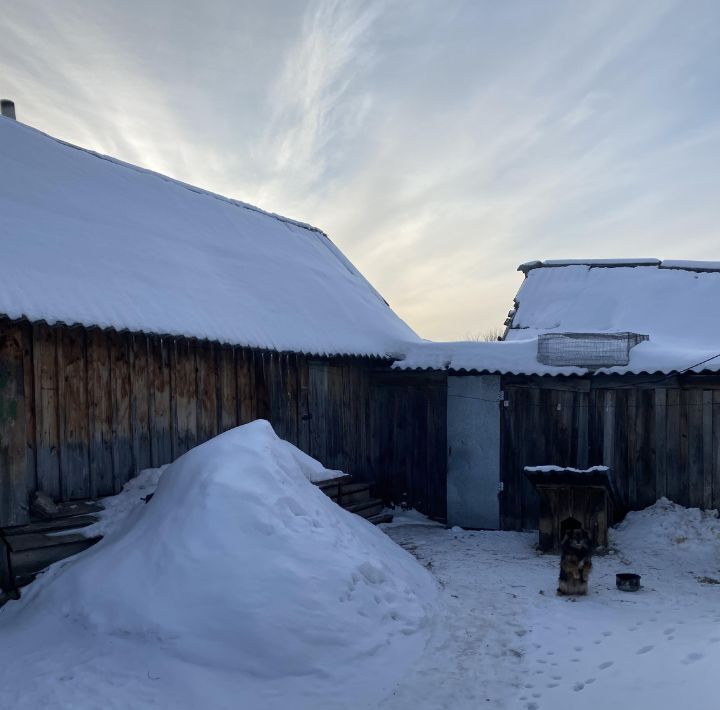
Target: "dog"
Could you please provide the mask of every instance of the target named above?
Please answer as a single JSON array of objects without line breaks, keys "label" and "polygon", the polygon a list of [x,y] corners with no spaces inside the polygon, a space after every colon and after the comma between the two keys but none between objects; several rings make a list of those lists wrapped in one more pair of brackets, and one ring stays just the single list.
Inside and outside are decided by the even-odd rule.
[{"label": "dog", "polygon": [[591,556],[592,552],[592,547],[589,534],[583,528],[575,528],[567,532],[561,543],[561,555],[558,594],[574,596],[587,594],[589,574],[592,568]]}]

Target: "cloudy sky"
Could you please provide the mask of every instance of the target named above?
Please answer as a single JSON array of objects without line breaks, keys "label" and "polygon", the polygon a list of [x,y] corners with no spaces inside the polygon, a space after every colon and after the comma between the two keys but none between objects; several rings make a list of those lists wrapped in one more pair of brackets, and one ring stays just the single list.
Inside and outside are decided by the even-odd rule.
[{"label": "cloudy sky", "polygon": [[371,280],[401,316],[426,338],[459,339],[502,323],[520,279],[515,266],[534,258],[637,257],[720,259],[720,4],[712,0],[600,0],[591,3],[572,0],[383,0],[363,2],[280,0],[113,0],[0,0],[0,95],[16,100],[18,119],[64,139],[322,227]]}]

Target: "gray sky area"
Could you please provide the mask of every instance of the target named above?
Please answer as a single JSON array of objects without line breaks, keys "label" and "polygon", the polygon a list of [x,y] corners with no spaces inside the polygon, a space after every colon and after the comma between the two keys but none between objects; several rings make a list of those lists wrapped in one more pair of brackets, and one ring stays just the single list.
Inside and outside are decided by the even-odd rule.
[{"label": "gray sky area", "polygon": [[58,137],[322,227],[421,336],[455,340],[502,323],[520,280],[517,264],[535,258],[640,257],[720,259],[720,3],[710,0],[487,1],[397,0],[367,2],[104,0],[0,0],[0,95],[16,100],[18,119]]}]

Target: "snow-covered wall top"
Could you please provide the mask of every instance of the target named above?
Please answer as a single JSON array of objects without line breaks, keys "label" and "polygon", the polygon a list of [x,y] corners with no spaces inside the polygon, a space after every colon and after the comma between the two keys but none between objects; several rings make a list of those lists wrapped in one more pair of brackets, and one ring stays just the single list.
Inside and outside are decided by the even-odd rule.
[{"label": "snow-covered wall top", "polygon": [[453,371],[481,371],[515,374],[566,375],[587,373],[583,368],[545,366],[537,361],[537,335],[544,333],[606,333],[629,332],[649,335],[649,340],[631,349],[629,365],[598,370],[604,373],[641,373],[720,370],[720,262],[660,261],[655,258],[584,262],[570,261],[530,262],[521,266],[526,277],[516,297],[516,306],[505,342],[493,343],[435,343],[407,347],[405,359],[395,365],[402,369],[445,369]]},{"label": "snow-covered wall top", "polygon": [[252,347],[319,354],[387,355],[398,351],[400,342],[419,340],[414,334],[322,231],[201,190],[143,169],[75,147],[7,118],[0,118],[0,313],[9,317],[193,337]]}]

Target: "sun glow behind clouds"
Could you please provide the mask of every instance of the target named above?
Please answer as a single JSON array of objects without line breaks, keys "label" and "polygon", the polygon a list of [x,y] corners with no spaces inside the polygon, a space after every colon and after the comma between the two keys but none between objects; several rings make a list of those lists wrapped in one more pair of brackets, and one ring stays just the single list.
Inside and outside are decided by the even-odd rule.
[{"label": "sun glow behind clouds", "polygon": [[320,226],[373,282],[400,315],[425,337],[456,339],[502,322],[520,279],[514,266],[531,258],[638,256],[719,259],[720,105],[715,88],[720,62],[720,6],[703,1],[498,3],[492,2],[407,3],[396,2],[181,2],[1,2],[0,93],[16,99],[19,119],[64,139]]}]

